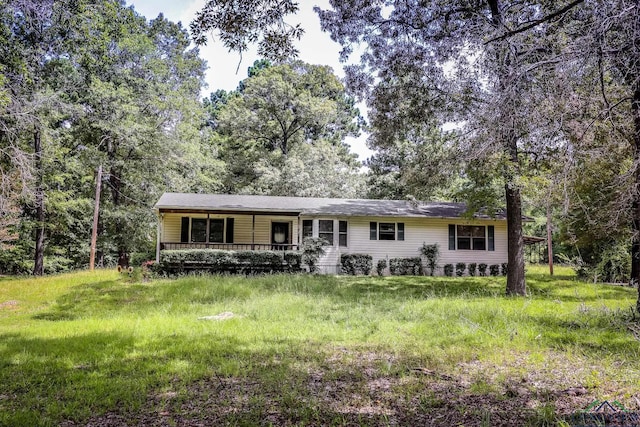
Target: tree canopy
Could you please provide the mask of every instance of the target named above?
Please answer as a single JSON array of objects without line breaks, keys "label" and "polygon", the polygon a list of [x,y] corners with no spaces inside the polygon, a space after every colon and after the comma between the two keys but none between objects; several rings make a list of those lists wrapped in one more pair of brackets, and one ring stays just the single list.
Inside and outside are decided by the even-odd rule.
[{"label": "tree canopy", "polygon": [[222,157],[227,164],[226,191],[276,195],[329,197],[338,195],[355,197],[363,193],[362,178],[359,173],[359,164],[344,141],[347,136],[358,136],[361,119],[352,99],[346,96],[344,87],[329,67],[309,64],[297,61],[278,65],[255,67],[249,69],[250,77],[242,81],[238,91],[227,95],[211,95],[218,99],[225,98],[216,109],[216,129],[222,140]]}]

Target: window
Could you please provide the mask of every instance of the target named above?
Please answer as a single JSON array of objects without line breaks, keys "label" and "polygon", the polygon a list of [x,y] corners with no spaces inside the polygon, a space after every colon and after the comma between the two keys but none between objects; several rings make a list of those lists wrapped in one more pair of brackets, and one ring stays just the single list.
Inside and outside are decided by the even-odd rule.
[{"label": "window", "polygon": [[210,219],[209,242],[224,243],[224,219]]},{"label": "window", "polygon": [[199,218],[193,218],[191,221],[191,242],[206,242],[207,236],[207,219]]},{"label": "window", "polygon": [[395,240],[395,223],[380,223],[378,224],[379,230],[379,240]]},{"label": "window", "polygon": [[384,223],[370,222],[370,240],[394,240],[405,241],[405,230],[404,223]]},{"label": "window", "polygon": [[494,226],[489,226],[455,225],[449,225],[449,250],[468,250],[483,251],[487,250],[491,251],[495,251],[494,232]]},{"label": "window", "polygon": [[181,242],[214,243],[233,243],[234,235],[234,218],[213,218],[209,219],[205,218],[198,218],[182,217],[181,224]]},{"label": "window", "polygon": [[333,220],[319,220],[319,238],[325,239],[329,245],[333,246],[334,242],[333,231],[334,227],[333,226]]},{"label": "window", "polygon": [[347,239],[347,221],[339,221],[339,246],[341,246],[346,247],[348,242]]},{"label": "window", "polygon": [[303,239],[308,237],[312,237],[313,235],[313,221],[311,220],[303,220],[302,233],[302,235]]}]

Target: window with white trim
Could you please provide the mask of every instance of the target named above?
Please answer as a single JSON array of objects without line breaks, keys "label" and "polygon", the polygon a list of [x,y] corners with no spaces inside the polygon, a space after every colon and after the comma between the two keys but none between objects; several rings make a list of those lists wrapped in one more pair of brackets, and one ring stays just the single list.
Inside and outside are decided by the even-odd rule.
[{"label": "window with white trim", "polygon": [[449,250],[495,251],[494,226],[474,225],[457,225],[449,224]]},{"label": "window with white trim", "polygon": [[327,241],[330,246],[334,246],[334,220],[318,220],[319,230],[318,237]]},{"label": "window with white trim", "polygon": [[370,224],[370,240],[396,240],[401,241],[405,240],[405,227],[404,223],[398,222],[399,223],[391,222],[375,222],[371,221]]},{"label": "window with white trim", "polygon": [[347,233],[348,226],[347,221],[339,221],[339,246],[346,247],[348,246]]}]

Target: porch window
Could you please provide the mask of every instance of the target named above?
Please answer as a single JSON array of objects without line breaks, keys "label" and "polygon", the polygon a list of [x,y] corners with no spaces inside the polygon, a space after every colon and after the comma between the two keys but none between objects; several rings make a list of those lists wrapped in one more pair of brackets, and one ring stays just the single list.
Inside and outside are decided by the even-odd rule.
[{"label": "porch window", "polygon": [[319,237],[326,240],[330,246],[334,246],[334,239],[333,235],[334,229],[333,224],[333,220],[319,220]]},{"label": "porch window", "polygon": [[193,218],[191,221],[191,242],[207,242],[207,219],[199,218]]},{"label": "porch window", "polygon": [[224,219],[210,219],[209,242],[216,243],[224,243]]},{"label": "porch window", "polygon": [[339,246],[346,247],[348,242],[347,239],[347,221],[339,221]]},{"label": "porch window", "polygon": [[181,226],[181,242],[208,243],[233,243],[234,235],[234,218],[213,218],[209,219],[205,218],[198,218],[182,217]]}]

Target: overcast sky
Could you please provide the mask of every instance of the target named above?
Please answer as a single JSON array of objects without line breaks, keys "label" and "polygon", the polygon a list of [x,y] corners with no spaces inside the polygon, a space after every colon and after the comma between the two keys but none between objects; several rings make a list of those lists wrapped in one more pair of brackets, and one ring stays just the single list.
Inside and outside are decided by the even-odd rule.
[{"label": "overcast sky", "polygon": [[[314,64],[330,65],[339,77],[343,77],[344,73],[338,59],[340,46],[331,40],[328,34],[321,31],[318,17],[313,11],[313,6],[317,5],[323,8],[329,8],[328,0],[302,0],[300,4],[300,11],[295,19],[291,17],[291,22],[300,22],[305,30],[305,35],[298,45],[301,60]],[[255,49],[244,53],[239,68],[240,56],[236,53],[230,53],[218,43],[210,38],[208,45],[200,48],[200,56],[207,61],[209,68],[206,75],[206,82],[208,86],[203,93],[203,97],[218,89],[233,90],[237,87],[239,81],[247,77],[247,69],[258,57]],[[143,15],[148,19],[152,19],[163,13],[166,18],[175,22],[182,22],[183,27],[188,28],[197,11],[202,9],[207,0],[127,0],[127,5],[133,5],[136,11]],[[365,145],[365,135],[357,139],[351,139],[347,141],[351,146],[352,151],[358,154],[361,161],[373,154]],[[366,109],[361,104],[360,109],[364,115]]]}]

